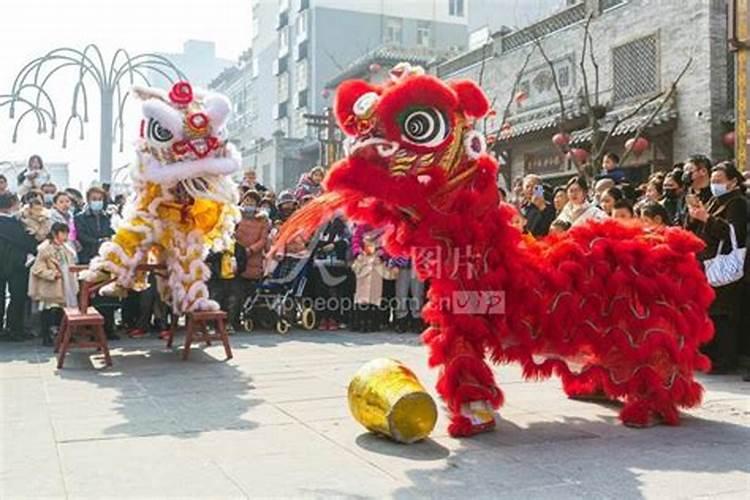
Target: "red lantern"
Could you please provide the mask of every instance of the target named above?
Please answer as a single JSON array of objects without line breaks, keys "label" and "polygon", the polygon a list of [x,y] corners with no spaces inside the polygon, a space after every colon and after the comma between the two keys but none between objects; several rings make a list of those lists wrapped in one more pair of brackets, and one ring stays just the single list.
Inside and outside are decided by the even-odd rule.
[{"label": "red lantern", "polygon": [[321,94],[324,99],[327,99],[330,95],[330,90],[328,89],[323,89],[321,93]]},{"label": "red lantern", "polygon": [[570,141],[570,137],[568,134],[564,133],[558,133],[553,136],[552,140],[555,145],[561,148],[568,145]]},{"label": "red lantern", "polygon": [[735,146],[736,138],[736,134],[734,130],[733,130],[724,134],[722,139],[725,146],[729,148],[734,148]]},{"label": "red lantern", "polygon": [[377,63],[373,63],[369,65],[369,71],[372,73],[376,73],[380,71],[381,69],[381,65]]},{"label": "red lantern", "polygon": [[589,153],[585,149],[577,148],[572,148],[567,154],[568,158],[575,161],[579,165],[586,163],[589,157]]},{"label": "red lantern", "polygon": [[639,156],[649,148],[650,144],[648,140],[642,137],[636,139],[632,138],[626,141],[625,146],[627,150],[632,150],[635,155]]}]

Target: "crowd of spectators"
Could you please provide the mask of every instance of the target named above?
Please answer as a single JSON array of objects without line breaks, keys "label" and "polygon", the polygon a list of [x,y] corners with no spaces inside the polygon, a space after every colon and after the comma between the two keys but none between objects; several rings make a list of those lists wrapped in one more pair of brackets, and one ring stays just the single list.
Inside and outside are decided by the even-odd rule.
[{"label": "crowd of spectators", "polygon": [[[230,331],[244,330],[243,305],[262,280],[289,272],[301,259],[311,259],[313,263],[306,278],[305,295],[327,306],[316,310],[317,328],[324,330],[351,328],[361,331],[392,329],[402,332],[422,330],[420,312],[424,297],[424,286],[412,274],[408,259],[388,257],[382,250],[379,234],[335,217],[312,240],[296,240],[274,255],[269,252],[280,226],[301,206],[321,194],[324,168],[316,166],[302,176],[295,188],[277,193],[258,182],[255,170],[246,171],[239,185],[239,206],[242,218],[235,228],[235,247],[221,253],[209,253],[206,260],[212,275],[209,284],[210,294],[229,315]],[[63,307],[77,305],[78,283],[70,266],[88,264],[97,253],[101,244],[112,237],[122,216],[126,199],[124,195],[113,196],[108,185],[93,185],[83,194],[72,188],[62,189],[51,182],[41,157],[34,155],[16,180],[17,189],[13,193],[5,176],[0,176],[0,297],[0,340],[24,340],[38,337],[44,345],[51,345]],[[96,296],[92,303],[105,318],[105,330],[109,339],[118,339],[124,334],[134,338],[156,333],[164,336],[171,324],[168,307],[160,301],[154,276],[146,274],[137,283],[136,289],[123,298]]]},{"label": "crowd of spectators", "polygon": [[[692,155],[682,163],[675,164],[671,170],[654,172],[642,183],[632,183],[630,169],[622,167],[616,153],[606,153],[603,158],[600,173],[590,181],[585,176],[573,176],[563,186],[554,187],[535,174],[515,180],[509,201],[518,208],[519,225],[529,236],[537,238],[552,233],[567,231],[585,221],[612,218],[638,221],[650,230],[671,226],[681,227],[695,234],[705,243],[705,249],[697,256],[701,262],[732,251],[732,233],[739,247],[747,247],[750,221],[750,172],[741,173],[730,160],[714,163],[705,155]],[[741,353],[750,356],[750,316],[747,308],[740,305],[750,303],[750,264],[746,257],[744,278],[715,288],[716,298],[709,311],[716,332],[714,339],[705,349],[712,361],[714,374],[736,371]]]}]

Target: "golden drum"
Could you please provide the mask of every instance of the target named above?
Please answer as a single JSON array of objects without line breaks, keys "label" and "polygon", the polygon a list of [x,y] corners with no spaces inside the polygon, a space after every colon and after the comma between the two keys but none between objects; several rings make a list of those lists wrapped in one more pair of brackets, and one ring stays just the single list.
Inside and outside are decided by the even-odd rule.
[{"label": "golden drum", "polygon": [[380,358],[368,362],[358,370],[348,387],[348,401],[350,410],[354,418],[370,431],[384,435],[403,443],[412,443],[426,438],[434,428],[437,420],[437,410],[435,402],[420,383],[414,373],[400,362],[390,359]]}]

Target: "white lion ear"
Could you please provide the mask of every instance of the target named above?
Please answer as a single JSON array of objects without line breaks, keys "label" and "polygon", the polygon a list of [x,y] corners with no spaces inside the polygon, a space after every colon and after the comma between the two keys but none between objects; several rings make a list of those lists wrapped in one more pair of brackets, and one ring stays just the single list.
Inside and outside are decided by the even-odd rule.
[{"label": "white lion ear", "polygon": [[228,98],[220,94],[208,94],[205,99],[205,114],[209,117],[213,130],[219,130],[224,128],[231,112],[231,104]]},{"label": "white lion ear", "polygon": [[148,87],[137,85],[133,85],[130,92],[140,99],[145,101],[145,100],[153,98],[159,99],[163,101],[168,101],[168,96],[166,92],[162,89],[158,88]]}]

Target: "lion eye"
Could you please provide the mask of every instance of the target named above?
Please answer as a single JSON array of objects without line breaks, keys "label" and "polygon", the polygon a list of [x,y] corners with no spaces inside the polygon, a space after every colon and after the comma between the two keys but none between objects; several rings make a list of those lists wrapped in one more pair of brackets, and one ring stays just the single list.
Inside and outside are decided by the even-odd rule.
[{"label": "lion eye", "polygon": [[155,141],[160,142],[168,142],[173,139],[173,135],[168,129],[164,127],[156,120],[152,118],[153,119],[149,119],[148,128],[148,138]]},{"label": "lion eye", "polygon": [[431,147],[439,145],[447,137],[449,132],[447,120],[442,112],[435,108],[421,108],[409,110],[403,115],[401,120],[402,138],[406,141],[415,145]]}]

